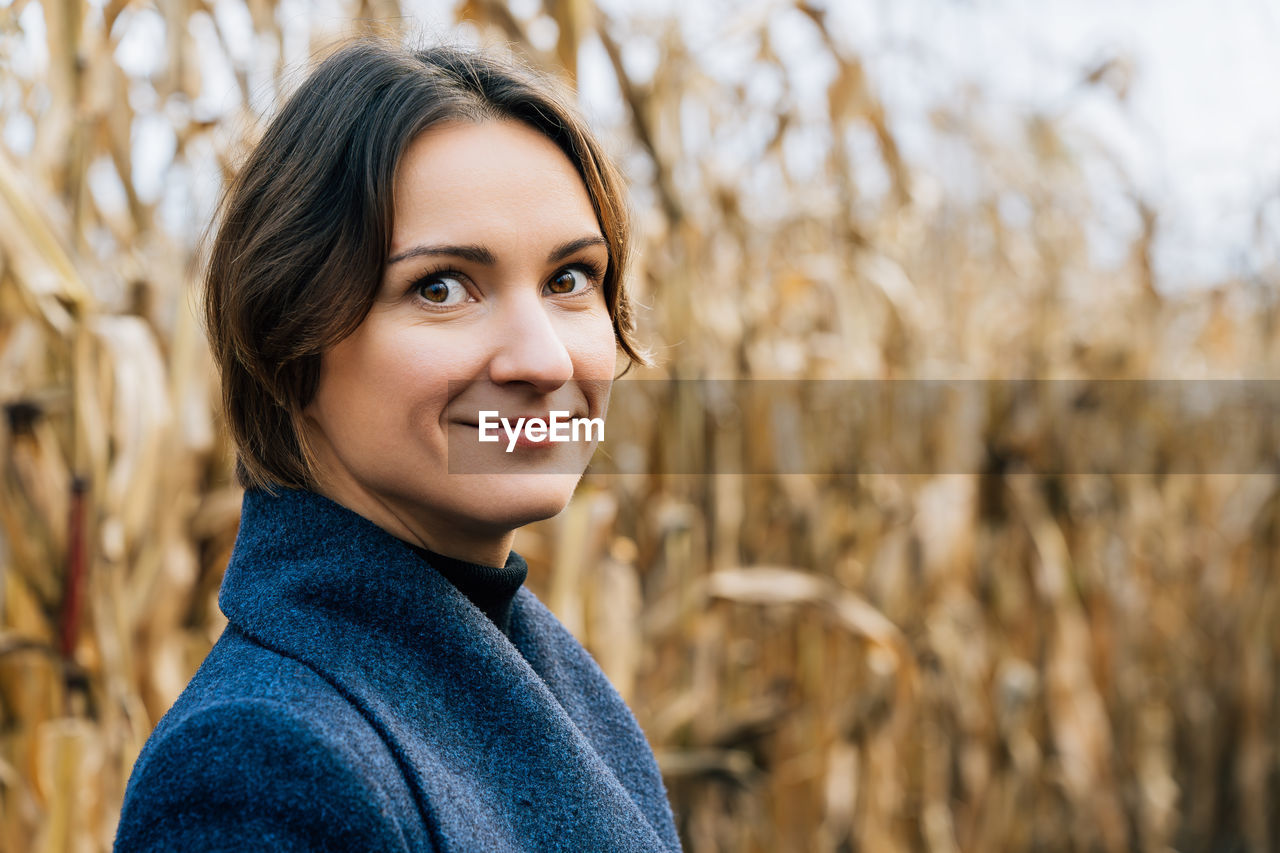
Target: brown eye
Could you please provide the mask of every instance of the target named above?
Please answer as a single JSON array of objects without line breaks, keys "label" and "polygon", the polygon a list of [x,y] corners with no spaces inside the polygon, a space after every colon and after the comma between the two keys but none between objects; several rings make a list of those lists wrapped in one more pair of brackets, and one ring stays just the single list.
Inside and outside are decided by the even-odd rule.
[{"label": "brown eye", "polygon": [[466,289],[457,278],[450,276],[442,276],[438,275],[424,279],[415,284],[415,290],[422,296],[425,301],[437,306],[447,306],[459,303],[465,300],[467,296]]},{"label": "brown eye", "polygon": [[584,272],[575,268],[566,268],[558,273],[547,284],[548,291],[557,295],[566,295],[586,289],[590,286],[590,281]]}]

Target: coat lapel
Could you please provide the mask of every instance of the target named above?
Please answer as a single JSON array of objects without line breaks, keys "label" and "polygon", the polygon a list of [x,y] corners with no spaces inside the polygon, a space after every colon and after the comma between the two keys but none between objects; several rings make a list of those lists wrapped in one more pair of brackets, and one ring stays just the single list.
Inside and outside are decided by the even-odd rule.
[{"label": "coat lapel", "polygon": [[679,848],[652,752],[632,716],[587,654],[527,590],[520,590],[512,614],[512,641],[440,574],[430,569],[407,546],[363,518],[315,493],[285,490],[277,497],[253,490],[246,494],[240,532],[218,601],[230,621],[261,644],[310,666],[352,702],[390,745],[441,851],[488,849],[658,851]]}]

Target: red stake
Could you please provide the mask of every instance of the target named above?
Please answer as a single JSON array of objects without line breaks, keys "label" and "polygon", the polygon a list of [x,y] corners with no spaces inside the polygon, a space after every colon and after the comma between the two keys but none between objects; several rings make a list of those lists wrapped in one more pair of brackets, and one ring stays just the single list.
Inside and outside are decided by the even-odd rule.
[{"label": "red stake", "polygon": [[77,642],[87,573],[86,511],[88,487],[85,478],[76,475],[71,483],[71,499],[69,515],[68,546],[62,605],[60,616],[60,651],[64,659],[71,660]]}]

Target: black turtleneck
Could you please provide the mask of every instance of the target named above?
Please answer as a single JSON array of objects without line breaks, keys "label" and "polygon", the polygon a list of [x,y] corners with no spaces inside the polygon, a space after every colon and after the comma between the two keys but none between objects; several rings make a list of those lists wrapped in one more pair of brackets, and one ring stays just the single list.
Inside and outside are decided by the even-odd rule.
[{"label": "black turtleneck", "polygon": [[509,632],[510,611],[514,597],[526,579],[528,571],[527,564],[517,553],[511,552],[504,567],[498,568],[464,561],[410,545],[420,557],[449,581],[478,608],[488,616],[505,635]]}]

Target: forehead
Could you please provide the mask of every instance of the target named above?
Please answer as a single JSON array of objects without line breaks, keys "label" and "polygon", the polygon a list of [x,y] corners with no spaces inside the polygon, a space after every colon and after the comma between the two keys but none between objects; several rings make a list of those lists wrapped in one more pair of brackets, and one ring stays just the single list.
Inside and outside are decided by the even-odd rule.
[{"label": "forehead", "polygon": [[430,128],[412,141],[401,162],[394,188],[395,217],[391,251],[393,255],[423,240],[465,243],[517,240],[556,241],[601,232],[587,190],[573,163],[553,141],[528,125],[513,121],[487,121],[476,123],[447,123]]}]

